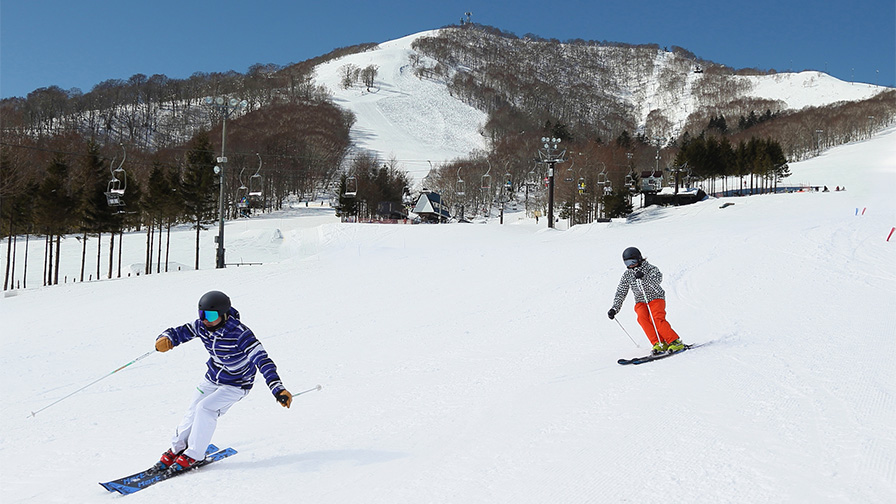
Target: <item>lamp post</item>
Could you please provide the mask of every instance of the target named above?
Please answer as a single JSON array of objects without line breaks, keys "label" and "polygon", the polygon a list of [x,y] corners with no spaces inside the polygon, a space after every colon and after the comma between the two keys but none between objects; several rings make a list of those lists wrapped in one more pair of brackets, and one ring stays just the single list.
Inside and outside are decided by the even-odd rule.
[{"label": "lamp post", "polygon": [[548,164],[549,191],[548,210],[548,227],[553,229],[554,225],[553,213],[554,201],[554,185],[555,167],[557,163],[564,162],[563,156],[565,155],[565,150],[560,150],[559,145],[562,139],[542,137],[543,148],[539,150],[540,162]]},{"label": "lamp post", "polygon": [[659,136],[653,138],[656,142],[656,163],[655,172],[659,172],[658,166],[660,158],[660,152],[662,147],[662,143],[664,143],[666,138]]},{"label": "lamp post", "polygon": [[220,186],[219,193],[219,226],[218,235],[215,240],[217,244],[216,259],[216,268],[225,268],[224,225],[225,167],[227,160],[225,155],[226,133],[227,120],[232,113],[245,107],[248,104],[246,100],[240,101],[235,98],[231,98],[227,100],[220,96],[215,98],[207,97],[204,99],[206,104],[219,110],[223,117],[222,132],[222,141],[221,156],[217,158],[217,164],[214,169],[215,173],[220,177],[219,182]]},{"label": "lamp post", "polygon": [[[661,136],[657,136],[653,138],[656,142],[656,162],[654,174],[654,179],[658,173],[662,173],[659,169],[659,162],[661,158],[660,154],[662,146],[662,144],[666,142],[666,138]],[[654,187],[658,193],[662,188],[663,175],[661,175],[658,183],[658,187]]]}]

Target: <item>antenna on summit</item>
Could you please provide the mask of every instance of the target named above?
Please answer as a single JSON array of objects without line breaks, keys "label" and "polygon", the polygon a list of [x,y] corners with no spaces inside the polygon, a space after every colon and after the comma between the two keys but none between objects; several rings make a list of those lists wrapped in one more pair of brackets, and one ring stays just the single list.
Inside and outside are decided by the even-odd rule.
[{"label": "antenna on summit", "polygon": [[465,12],[466,20],[464,20],[463,16],[461,19],[461,25],[468,24],[472,24],[471,20],[472,12]]}]

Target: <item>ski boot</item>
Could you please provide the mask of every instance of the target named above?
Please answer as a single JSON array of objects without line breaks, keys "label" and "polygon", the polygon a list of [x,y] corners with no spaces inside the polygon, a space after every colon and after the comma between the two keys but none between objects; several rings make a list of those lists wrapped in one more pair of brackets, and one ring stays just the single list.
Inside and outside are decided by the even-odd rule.
[{"label": "ski boot", "polygon": [[198,461],[182,453],[181,453],[168,468],[167,471],[172,473],[177,472],[183,471],[191,468],[196,465]]},{"label": "ski boot", "polygon": [[653,345],[651,353],[653,355],[659,355],[664,353],[667,351],[667,347],[665,343],[661,341],[659,341]]},{"label": "ski boot", "polygon": [[148,472],[154,474],[166,471],[175,461],[180,454],[181,453],[175,453],[172,449],[168,449],[160,458],[161,459],[151,467]]},{"label": "ski boot", "polygon": [[666,350],[670,353],[674,353],[682,351],[686,349],[686,345],[681,342],[680,338],[670,343],[666,346]]}]

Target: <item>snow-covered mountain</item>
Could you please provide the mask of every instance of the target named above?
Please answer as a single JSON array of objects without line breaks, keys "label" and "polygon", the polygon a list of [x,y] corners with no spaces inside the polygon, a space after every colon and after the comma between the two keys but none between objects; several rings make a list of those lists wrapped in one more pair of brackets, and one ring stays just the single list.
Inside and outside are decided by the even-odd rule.
[{"label": "snow-covered mountain", "polygon": [[[416,52],[411,46],[417,38],[437,35],[437,31],[425,31],[381,44],[373,50],[346,56],[317,66],[316,81],[326,86],[333,94],[336,103],[355,113],[358,120],[353,130],[353,138],[358,147],[375,152],[384,160],[398,158],[413,177],[420,178],[429,170],[429,164],[467,156],[476,149],[487,149],[487,139],[480,134],[487,115],[453,96],[443,81],[422,79],[414,75],[410,59],[412,55],[426,62],[429,58]],[[807,71],[798,73],[729,77],[740,87],[745,89],[744,96],[780,103],[783,109],[799,109],[809,106],[822,106],[841,101],[856,101],[869,98],[888,88],[861,83],[845,82],[820,72]],[[672,52],[658,51],[652,75],[633,81],[630,88],[623,90],[622,97],[636,113],[643,127],[651,110],[661,109],[676,131],[700,105],[692,89],[704,75],[690,72],[680,90],[671,91],[657,79],[669,65],[688,65]],[[373,64],[379,69],[375,84],[370,90],[360,85],[343,89],[340,70],[347,65],[363,68]]]}]

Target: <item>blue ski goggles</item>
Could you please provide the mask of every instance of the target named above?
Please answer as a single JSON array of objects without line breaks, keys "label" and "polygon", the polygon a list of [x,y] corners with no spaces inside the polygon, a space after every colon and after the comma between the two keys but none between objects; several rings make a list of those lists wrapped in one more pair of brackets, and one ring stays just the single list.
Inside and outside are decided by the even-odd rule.
[{"label": "blue ski goggles", "polygon": [[217,321],[220,316],[219,312],[215,310],[199,310],[199,318],[206,321],[213,322]]},{"label": "blue ski goggles", "polygon": [[628,259],[623,261],[627,268],[633,268],[639,264],[639,261],[636,259]]}]

